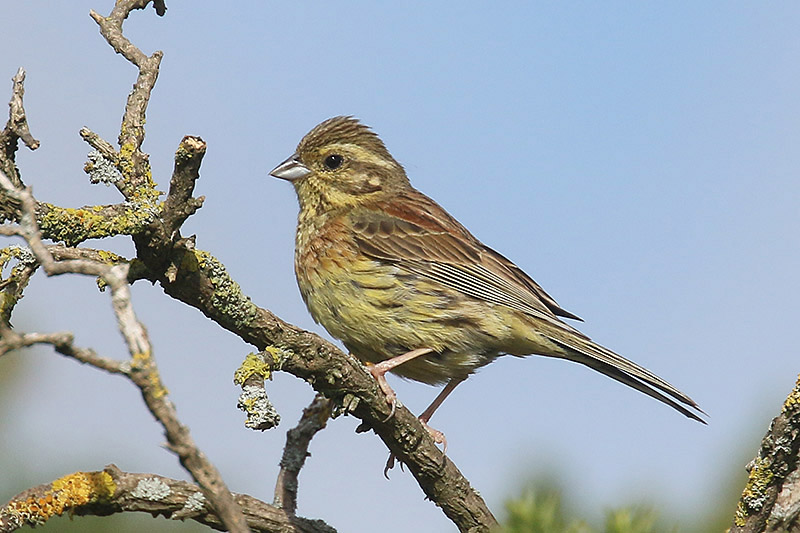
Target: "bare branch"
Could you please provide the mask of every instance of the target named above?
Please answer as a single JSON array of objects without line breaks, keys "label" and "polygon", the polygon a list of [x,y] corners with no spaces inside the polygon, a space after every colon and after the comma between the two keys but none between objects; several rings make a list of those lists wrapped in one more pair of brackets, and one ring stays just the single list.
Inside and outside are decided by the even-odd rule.
[{"label": "bare branch", "polygon": [[297,426],[287,432],[287,438],[280,464],[281,468],[276,483],[273,505],[284,510],[291,515],[295,514],[297,506],[298,475],[306,460],[309,455],[308,449],[311,441],[316,434],[325,427],[331,414],[331,402],[318,393],[311,404],[305,409]]},{"label": "bare branch", "polygon": [[158,16],[164,16],[167,10],[164,0],[154,0],[153,3],[154,8]]},{"label": "bare branch", "polygon": [[785,401],[781,413],[773,420],[756,457],[748,466],[749,479],[738,504],[736,513],[730,533],[795,532],[800,530],[800,375],[796,385]]},{"label": "bare branch", "polygon": [[[101,472],[77,472],[48,483],[31,488],[19,494],[0,509],[0,533],[10,533],[23,527],[43,525],[51,518],[66,513],[81,516],[93,515],[102,516],[124,512],[146,512],[155,516],[163,516],[176,520],[190,519],[222,532],[226,528],[195,484],[151,474],[131,473],[123,472],[113,465],[109,465]],[[284,533],[335,533],[335,530],[320,520],[310,520],[293,516],[280,509],[247,495],[236,494],[232,497],[244,511],[247,525],[255,532]]]},{"label": "bare branch", "polygon": [[114,163],[115,165],[119,164],[119,154],[110,143],[88,128],[84,127],[79,132],[80,136],[91,146],[103,155],[102,156]]},{"label": "bare branch", "polygon": [[[15,163],[15,155],[18,148],[18,140],[22,140],[29,149],[34,150],[38,148],[40,144],[31,134],[28,126],[27,117],[23,104],[25,72],[21,66],[12,80],[13,84],[12,95],[9,105],[9,118],[4,129],[0,133],[0,171],[4,172],[16,186],[21,186],[22,181]],[[0,207],[0,216],[4,219],[12,219],[17,207],[13,202],[8,203],[4,197]]]},{"label": "bare branch", "polygon": [[[122,26],[124,21],[134,9],[144,9],[150,0],[118,0],[109,17],[104,17],[91,10],[90,15],[99,26],[101,34],[116,52],[120,54],[139,69],[139,74],[126,104],[119,137],[121,168],[124,178],[116,184],[118,188],[127,199],[131,199],[135,196],[141,199],[143,195],[154,201],[153,195],[156,191],[151,176],[148,156],[141,149],[145,134],[144,127],[147,108],[151,92],[156,82],[163,53],[158,50],[148,57],[123,35]],[[165,9],[162,1],[154,5],[161,15]]]},{"label": "bare branch", "polygon": [[[29,249],[15,245],[11,245],[0,250],[0,324],[4,327],[10,327],[10,322],[12,311],[23,296],[23,292],[37,269],[38,264]],[[10,270],[7,278],[2,279],[2,273],[8,264],[13,261],[17,262]]]},{"label": "bare branch", "polygon": [[[171,449],[178,455],[181,462],[199,484],[229,530],[235,532],[248,532],[244,518],[217,470],[196,446],[187,428],[180,423],[173,404],[169,400],[152,355],[153,351],[145,328],[138,320],[132,307],[129,286],[127,281],[129,265],[124,263],[110,265],[83,258],[56,261],[42,242],[35,217],[36,202],[28,188],[16,189],[5,175],[0,171],[0,185],[8,195],[18,200],[23,208],[19,226],[4,226],[0,228],[6,233],[12,232],[25,238],[34,255],[47,274],[79,273],[102,277],[111,288],[112,303],[118,325],[131,354],[130,371],[119,371],[130,378],[140,390],[147,407],[164,428]],[[64,348],[62,342],[62,353],[78,358],[78,352]],[[91,357],[83,357],[82,361],[94,364]],[[10,329],[6,327],[4,333],[9,333]],[[8,344],[15,343],[12,337]]]},{"label": "bare branch", "polygon": [[197,199],[192,197],[195,183],[199,176],[199,169],[206,151],[206,144],[200,137],[184,136],[175,155],[175,164],[168,193],[163,210],[164,231],[170,238],[174,238],[184,221],[195,212],[202,205],[204,198]]},{"label": "bare branch", "polygon": [[53,257],[57,261],[76,259],[82,259],[111,266],[116,264],[125,263],[129,263],[128,259],[115,253],[103,250],[99,250],[90,248],[81,248],[69,247],[59,244],[53,245],[46,245],[46,249]]},{"label": "bare branch", "polygon": [[17,73],[12,79],[13,83],[12,98],[9,104],[10,110],[10,115],[4,131],[12,132],[15,137],[22,140],[27,147],[32,150],[36,150],[41,143],[33,137],[29,129],[27,118],[23,105],[25,70],[20,67]]}]

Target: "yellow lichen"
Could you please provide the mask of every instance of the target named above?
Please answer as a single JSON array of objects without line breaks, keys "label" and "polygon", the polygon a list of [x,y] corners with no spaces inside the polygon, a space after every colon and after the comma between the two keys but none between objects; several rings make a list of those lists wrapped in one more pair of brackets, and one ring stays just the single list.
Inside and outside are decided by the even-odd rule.
[{"label": "yellow lichen", "polygon": [[50,489],[45,492],[42,496],[36,497],[31,496],[24,500],[15,500],[9,503],[2,512],[21,524],[27,524],[32,526],[44,524],[50,518],[89,504],[110,501],[116,489],[114,481],[110,474],[103,472],[77,472],[63,477],[53,482]]},{"label": "yellow lichen", "polygon": [[137,352],[132,355],[133,365],[137,367],[142,368],[150,363],[150,359],[151,355],[149,351],[143,352]]},{"label": "yellow lichen", "polygon": [[760,511],[767,498],[766,491],[773,479],[774,475],[771,469],[772,465],[770,459],[758,457],[754,460],[749,474],[749,478],[737,507],[734,521],[738,525],[744,525],[748,516],[754,512]]},{"label": "yellow lichen", "polygon": [[112,252],[104,250],[98,250],[98,255],[100,259],[104,262],[108,264],[116,264],[121,263],[127,261],[124,257]]},{"label": "yellow lichen", "polygon": [[160,379],[160,375],[157,370],[151,369],[149,380],[152,387],[154,388],[152,393],[153,397],[159,399],[165,396],[169,393],[168,389],[164,386]]},{"label": "yellow lichen", "polygon": [[151,353],[149,352],[140,352],[132,354],[132,358],[131,367],[135,369],[147,369],[148,373],[148,381],[151,388],[149,393],[155,398],[161,398],[169,394],[168,389],[163,384],[160,379],[160,375],[156,366],[152,364]]},{"label": "yellow lichen", "polygon": [[[250,353],[245,359],[236,371],[234,375],[234,383],[238,385],[242,385],[251,377],[256,375],[264,379],[269,379],[271,375],[272,365],[266,361],[260,354]],[[269,353],[272,347],[268,347],[265,351]]]},{"label": "yellow lichen", "polygon": [[186,251],[183,255],[181,260],[180,269],[193,273],[199,270],[201,256],[196,249],[192,251]]},{"label": "yellow lichen", "polygon": [[786,414],[790,411],[794,411],[800,409],[800,374],[795,386],[791,393],[788,396],[783,406],[783,413]]},{"label": "yellow lichen", "polygon": [[273,361],[272,368],[279,368],[281,364],[286,357],[285,350],[276,346],[268,346],[263,351],[267,353],[272,356]]}]

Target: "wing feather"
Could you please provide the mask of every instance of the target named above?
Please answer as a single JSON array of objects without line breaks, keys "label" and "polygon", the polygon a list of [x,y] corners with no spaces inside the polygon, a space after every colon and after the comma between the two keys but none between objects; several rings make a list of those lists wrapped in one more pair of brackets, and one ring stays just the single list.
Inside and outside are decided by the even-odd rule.
[{"label": "wing feather", "polygon": [[359,249],[368,256],[393,263],[401,268],[442,284],[471,297],[511,308],[543,321],[541,333],[563,350],[557,356],[581,363],[669,405],[690,418],[705,422],[681,403],[702,413],[694,401],[670,384],[650,371],[595,343],[579,331],[558,319],[558,316],[580,319],[562,308],[532,279],[508,259],[484,245],[429,198],[418,192],[413,198],[409,197],[380,209],[356,209],[350,214]]},{"label": "wing feather", "polygon": [[563,309],[533,280],[509,260],[480,242],[432,200],[420,194],[380,209],[356,209],[350,215],[357,242],[362,252],[375,258],[393,262],[408,270],[429,278],[475,298],[502,305],[521,311],[578,334],[578,331],[557,319],[556,315],[581,320],[576,316]]}]

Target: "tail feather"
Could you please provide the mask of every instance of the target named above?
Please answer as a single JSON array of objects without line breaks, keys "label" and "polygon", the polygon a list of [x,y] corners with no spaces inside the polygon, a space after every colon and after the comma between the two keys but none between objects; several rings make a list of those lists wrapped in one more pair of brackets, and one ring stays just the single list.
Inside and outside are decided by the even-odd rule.
[{"label": "tail feather", "polygon": [[650,371],[627,359],[587,339],[575,338],[567,341],[548,334],[548,338],[568,352],[566,358],[585,365],[607,376],[633,388],[668,405],[689,418],[696,420],[704,424],[708,424],[694,412],[689,410],[686,406],[700,413],[705,414],[693,400],[684,393]]}]

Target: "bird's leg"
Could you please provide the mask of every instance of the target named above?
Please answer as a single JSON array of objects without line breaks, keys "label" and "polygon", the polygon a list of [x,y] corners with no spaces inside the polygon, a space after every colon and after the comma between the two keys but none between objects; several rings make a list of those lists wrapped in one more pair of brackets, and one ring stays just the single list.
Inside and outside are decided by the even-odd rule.
[{"label": "bird's leg", "polygon": [[386,396],[387,403],[391,406],[391,412],[384,422],[389,419],[394,415],[396,410],[397,398],[396,394],[389,385],[385,377],[385,374],[400,365],[422,355],[432,352],[434,350],[427,348],[420,348],[392,358],[382,361],[379,363],[368,366],[369,371],[376,380],[380,388]]},{"label": "bird's leg", "polygon": [[460,378],[452,378],[440,392],[430,405],[426,409],[423,413],[419,415],[420,420],[424,423],[428,422],[436,410],[441,406],[443,402],[452,392],[458,385],[466,379],[464,376]]},{"label": "bird's leg", "polygon": [[[466,379],[464,376],[460,378],[452,378],[447,384],[439,393],[430,405],[418,417],[423,426],[433,439],[435,443],[443,445],[443,454],[447,452],[447,441],[444,433],[429,426],[428,423],[434,413],[458,385]],[[395,455],[391,453],[384,469],[384,475],[388,480],[388,471],[393,468],[396,460]]]},{"label": "bird's leg", "polygon": [[437,444],[443,444],[443,453],[447,452],[447,441],[444,433],[429,426],[428,423],[434,413],[458,385],[466,379],[464,376],[460,378],[452,378],[440,392],[433,401],[418,418],[428,432]]}]

